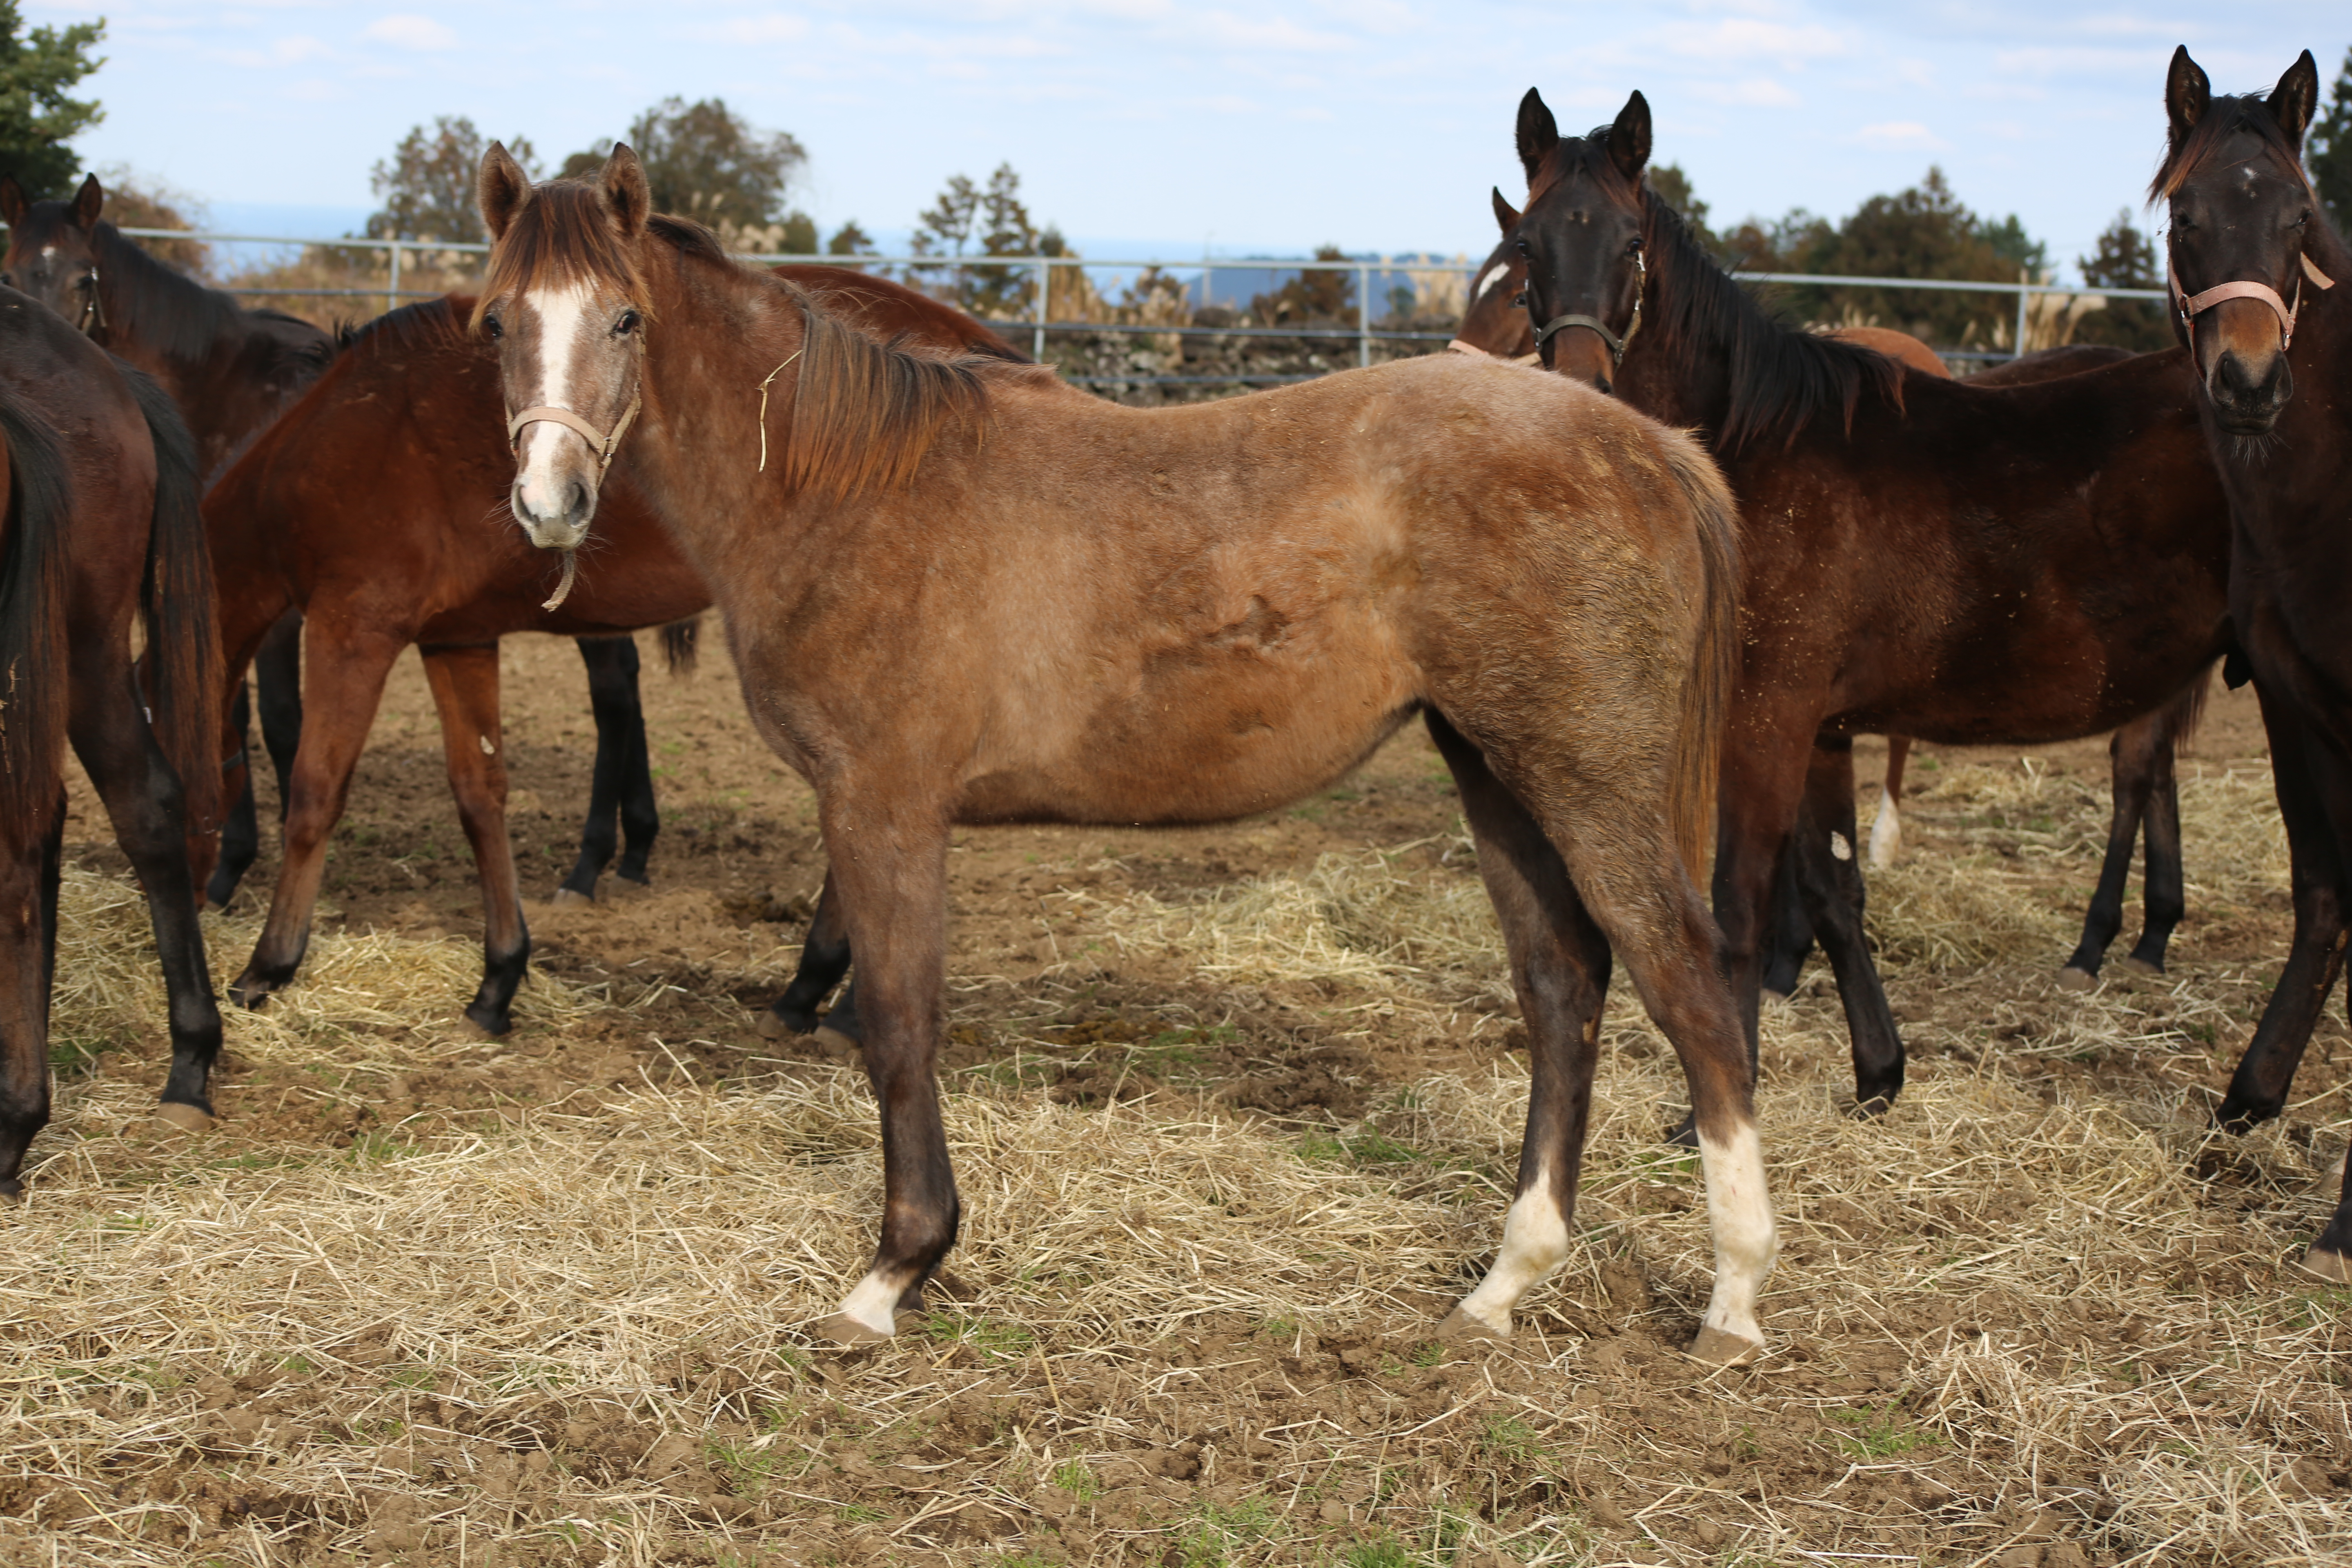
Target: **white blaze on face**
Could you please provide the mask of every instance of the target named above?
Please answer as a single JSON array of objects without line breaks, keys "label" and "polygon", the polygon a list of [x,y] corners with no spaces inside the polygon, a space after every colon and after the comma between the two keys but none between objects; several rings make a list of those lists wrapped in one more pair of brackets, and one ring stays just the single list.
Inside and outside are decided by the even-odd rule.
[{"label": "white blaze on face", "polygon": [[1496,262],[1485,273],[1481,275],[1473,289],[1472,299],[1474,303],[1484,298],[1486,294],[1504,281],[1509,275],[1509,265],[1506,262]]},{"label": "white blaze on face", "polygon": [[1460,1303],[1460,1310],[1499,1335],[1510,1333],[1512,1310],[1525,1292],[1562,1263],[1569,1254],[1569,1230],[1551,1188],[1549,1170],[1513,1202],[1507,1216],[1503,1242],[1495,1263],[1478,1287]]},{"label": "white blaze on face", "polygon": [[[575,287],[538,291],[525,297],[526,309],[537,314],[540,327],[540,375],[537,389],[525,406],[559,406],[579,413],[572,380],[591,300],[586,289]],[[519,508],[537,518],[551,520],[562,514],[570,476],[578,470],[562,461],[567,450],[575,459],[585,442],[579,433],[561,424],[542,420],[526,426],[520,438],[515,500]]]},{"label": "white blaze on face", "polygon": [[1759,1132],[1752,1124],[1738,1127],[1726,1142],[1718,1143],[1700,1133],[1702,1167],[1716,1254],[1716,1281],[1703,1326],[1761,1345],[1764,1336],[1755,1312],[1758,1296],[1778,1257],[1777,1233],[1767,1190]]}]

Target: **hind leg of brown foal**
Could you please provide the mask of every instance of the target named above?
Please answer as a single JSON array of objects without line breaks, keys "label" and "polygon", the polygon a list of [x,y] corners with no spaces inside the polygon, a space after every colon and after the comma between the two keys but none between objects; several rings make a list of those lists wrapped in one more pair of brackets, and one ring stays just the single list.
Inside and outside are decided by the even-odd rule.
[{"label": "hind leg of brown foal", "polygon": [[68,731],[146,896],[166,989],[172,1061],[158,1115],[183,1127],[198,1128],[210,1124],[209,1077],[222,1041],[222,1026],[199,923],[182,787],[145,718],[131,670],[118,658],[109,661],[98,649],[78,648],[74,661],[73,700]]},{"label": "hind leg of brown foal", "polygon": [[881,1121],[885,1193],[879,1240],[870,1269],[817,1331],[845,1343],[874,1340],[894,1333],[896,1311],[932,1273],[956,1240],[960,1212],[936,1080],[940,1004],[943,981],[947,828],[945,812],[929,802],[908,802],[887,784],[840,778],[824,785],[819,805],[824,839],[857,966],[864,1065],[877,1100]]},{"label": "hind leg of brown foal", "polygon": [[1427,716],[1430,731],[1454,773],[1478,849],[1478,866],[1503,931],[1513,984],[1529,1039],[1530,1087],[1517,1185],[1496,1260],[1482,1280],[1441,1325],[1441,1336],[1508,1337],[1514,1308],[1527,1290],[1559,1267],[1568,1255],[1579,1172],[1589,1124],[1600,1022],[1611,971],[1610,948],[1575,891],[1559,853],[1518,801],[1494,778],[1479,751],[1433,711]]},{"label": "hind leg of brown foal", "polygon": [[22,1163],[31,1142],[49,1119],[50,1100],[47,1036],[55,934],[55,900],[64,811],[61,800],[48,833],[26,838],[0,858],[0,1198],[22,1195]]},{"label": "hind leg of brown foal", "polygon": [[306,949],[323,872],[328,840],[346,804],[350,783],[393,663],[411,638],[405,630],[347,630],[350,614],[340,605],[331,614],[314,614],[305,626],[310,676],[305,725],[287,792],[283,860],[267,922],[247,965],[230,989],[235,1002],[253,1009],[292,979]]},{"label": "hind leg of brown foal", "polygon": [[511,1028],[510,1005],[528,966],[530,943],[505,814],[508,784],[499,713],[499,647],[495,640],[478,644],[422,646],[420,651],[440,719],[448,779],[476,862],[485,912],[484,978],[464,1015],[474,1026],[495,1037]]},{"label": "hind leg of brown foal", "polygon": [[[2106,952],[2122,927],[2123,901],[2133,858],[2158,776],[2157,759],[2160,752],[2168,782],[2170,774],[2171,737],[2158,733],[2158,715],[2149,715],[2116,730],[2110,742],[2112,805],[2110,828],[2099,876],[2086,912],[2081,939],[2059,973],[2059,984],[2070,990],[2086,990],[2095,984]],[[2155,893],[2156,867],[2150,865],[2150,897]],[[2174,805],[2174,840],[2177,845],[2177,797]],[[2149,835],[2152,846],[2156,833],[2151,822]]]}]

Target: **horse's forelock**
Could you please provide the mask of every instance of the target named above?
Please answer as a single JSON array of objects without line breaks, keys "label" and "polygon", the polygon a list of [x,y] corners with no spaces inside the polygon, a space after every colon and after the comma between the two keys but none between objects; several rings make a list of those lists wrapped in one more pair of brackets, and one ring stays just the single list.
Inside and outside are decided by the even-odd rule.
[{"label": "horse's forelock", "polygon": [[516,213],[507,231],[492,249],[480,296],[468,321],[469,330],[477,330],[494,300],[539,289],[586,286],[616,286],[635,309],[650,321],[656,312],[635,248],[617,232],[601,188],[583,181],[563,180],[539,186],[533,199]]},{"label": "horse's forelock", "polygon": [[1580,173],[1595,180],[1606,195],[1629,202],[1635,201],[1639,188],[1637,182],[1628,180],[1607,150],[1612,127],[1605,124],[1594,128],[1581,137],[1562,137],[1550,150],[1538,181],[1530,185],[1529,206],[1544,193]]},{"label": "horse's forelock", "polygon": [[2169,144],[2148,190],[2149,204],[2170,198],[2234,135],[2242,131],[2256,135],[2308,192],[2310,186],[2296,145],[2271,110],[2265,99],[2256,95],[2223,95],[2214,97],[2187,137]]}]

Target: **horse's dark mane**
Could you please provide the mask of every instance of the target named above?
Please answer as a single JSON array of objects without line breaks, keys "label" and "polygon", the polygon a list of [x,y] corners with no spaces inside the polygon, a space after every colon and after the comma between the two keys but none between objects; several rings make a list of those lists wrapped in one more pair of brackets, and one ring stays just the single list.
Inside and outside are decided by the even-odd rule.
[{"label": "horse's dark mane", "polygon": [[1720,359],[1727,370],[1727,408],[1711,443],[1720,457],[1734,457],[1752,445],[1790,446],[1812,422],[1833,410],[1849,433],[1858,405],[1867,393],[1902,408],[1904,369],[1898,363],[1873,350],[1802,331],[1777,318],[1724,270],[1695,237],[1680,215],[1644,184],[1641,189],[1647,265],[1660,276],[1652,296],[1658,303],[1655,318],[1646,324],[1675,353]]},{"label": "horse's dark mane", "polygon": [[292,334],[273,333],[288,357],[310,357],[324,363],[322,335],[310,323],[277,310],[247,310],[227,292],[207,287],[162,262],[108,222],[100,221],[90,232],[90,245],[106,290],[110,328],[123,338],[146,342],[166,359],[184,366],[201,363],[212,356],[221,339],[257,324],[299,327],[305,341],[295,341]]},{"label": "horse's dark mane", "polygon": [[335,346],[338,354],[382,337],[399,347],[423,349],[436,348],[465,338],[476,301],[469,296],[454,294],[439,298],[415,301],[361,322],[342,324],[336,336]]},{"label": "horse's dark mane", "polygon": [[2265,98],[2254,95],[2221,95],[2213,96],[2188,136],[2176,142],[2168,139],[2167,152],[2149,186],[2149,203],[2167,199],[2231,136],[2242,131],[2253,134],[2308,188],[2309,182],[2302,165],[2299,149],[2270,109]]}]

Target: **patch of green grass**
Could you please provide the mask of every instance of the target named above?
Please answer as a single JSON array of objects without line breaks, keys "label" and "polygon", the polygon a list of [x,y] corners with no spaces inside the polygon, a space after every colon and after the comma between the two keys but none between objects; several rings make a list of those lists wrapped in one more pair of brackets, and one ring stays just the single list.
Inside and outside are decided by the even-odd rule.
[{"label": "patch of green grass", "polygon": [[1279,1519],[1266,1498],[1252,1495],[1228,1507],[1203,1501],[1192,1523],[1180,1536],[1176,1549],[1185,1568],[1222,1568],[1233,1560],[1234,1552],[1272,1534]]},{"label": "patch of green grass", "polygon": [[1540,1440],[1533,1429],[1518,1417],[1496,1414],[1488,1415],[1479,1439],[1481,1451],[1489,1461],[1500,1464],[1528,1464],[1540,1457],[1543,1448]]},{"label": "patch of green grass", "polygon": [[305,1357],[298,1353],[282,1358],[278,1363],[278,1370],[287,1372],[299,1376],[309,1375],[317,1370],[314,1364]]},{"label": "patch of green grass", "polygon": [[883,1509],[868,1504],[850,1502],[838,1505],[834,1511],[837,1519],[846,1523],[870,1523],[881,1521],[889,1516]]},{"label": "patch of green grass", "polygon": [[359,1135],[345,1152],[344,1157],[347,1163],[356,1165],[384,1163],[409,1157],[419,1152],[417,1145],[384,1131],[371,1131]]},{"label": "patch of green grass", "polygon": [[1102,1489],[1099,1479],[1090,1467],[1081,1460],[1071,1460],[1058,1467],[1053,1473],[1053,1481],[1081,1502],[1090,1502],[1101,1497]]},{"label": "patch of green grass", "polygon": [[1412,1555],[1402,1543],[1391,1536],[1383,1536],[1357,1542],[1345,1549],[1339,1560],[1349,1568],[1416,1568]]},{"label": "patch of green grass", "polygon": [[1270,1337],[1282,1340],[1290,1340],[1296,1337],[1298,1326],[1294,1320],[1279,1317],[1267,1319],[1261,1326],[1261,1331]]},{"label": "patch of green grass", "polygon": [[735,1496],[758,1497],[776,1478],[782,1458],[772,1448],[749,1444],[713,1439],[706,1443],[705,1454],[711,1466],[721,1474]]},{"label": "patch of green grass", "polygon": [[1828,1412],[1832,1419],[1856,1429],[1852,1436],[1841,1437],[1841,1445],[1853,1456],[1868,1458],[1888,1458],[1940,1443],[1940,1437],[1914,1426],[1897,1414],[1899,1402],[1891,1400],[1881,1406]]},{"label": "patch of green grass", "polygon": [[1445,1346],[1438,1340],[1429,1340],[1415,1348],[1410,1358],[1412,1365],[1422,1368],[1434,1367],[1444,1361],[1445,1354]]},{"label": "patch of green grass", "polygon": [[385,1384],[393,1387],[424,1391],[433,1387],[437,1374],[436,1368],[427,1363],[408,1366],[396,1366],[387,1369],[384,1373]]},{"label": "patch of green grass", "polygon": [[939,1312],[931,1316],[924,1331],[933,1341],[965,1344],[985,1355],[998,1359],[1017,1359],[1029,1353],[1035,1344],[1033,1332],[1020,1324],[992,1318]]}]

